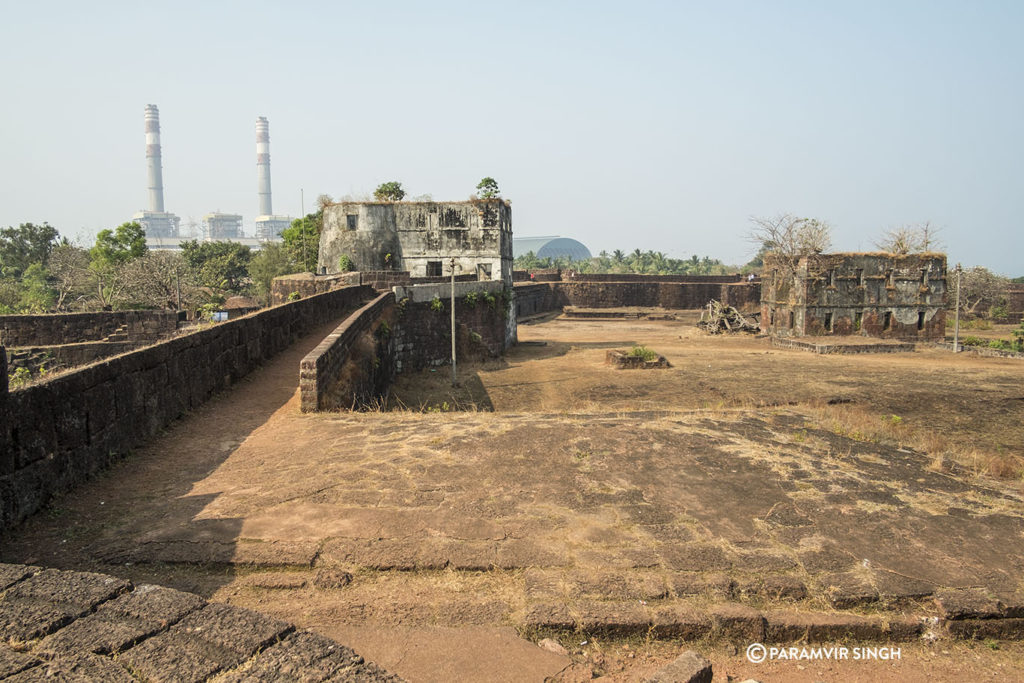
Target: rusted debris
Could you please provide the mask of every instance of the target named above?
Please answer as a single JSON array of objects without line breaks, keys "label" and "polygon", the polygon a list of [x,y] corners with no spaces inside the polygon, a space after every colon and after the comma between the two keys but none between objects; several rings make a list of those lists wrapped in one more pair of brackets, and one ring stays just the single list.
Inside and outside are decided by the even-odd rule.
[{"label": "rusted debris", "polygon": [[716,300],[711,300],[702,312],[700,321],[696,324],[708,334],[717,334],[735,332],[759,333],[760,329],[758,320],[759,314],[755,313],[746,317],[733,307],[722,303]]}]

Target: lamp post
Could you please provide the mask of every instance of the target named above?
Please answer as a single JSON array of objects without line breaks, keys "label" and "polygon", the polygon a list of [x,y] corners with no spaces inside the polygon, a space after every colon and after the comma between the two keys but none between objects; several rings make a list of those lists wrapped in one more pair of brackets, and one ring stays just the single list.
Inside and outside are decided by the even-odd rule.
[{"label": "lamp post", "polygon": [[961,278],[962,269],[960,262],[955,267],[956,279],[955,314],[954,339],[954,344],[953,353],[959,353],[959,325]]},{"label": "lamp post", "polygon": [[304,189],[300,187],[300,208],[302,219],[301,229],[302,239],[303,269],[305,270],[307,262],[306,245],[306,225],[304,209]]},{"label": "lamp post", "polygon": [[456,358],[456,337],[455,314],[455,274],[456,264],[454,256],[450,258],[451,280],[450,300],[451,318],[451,382],[453,387],[457,385]]}]

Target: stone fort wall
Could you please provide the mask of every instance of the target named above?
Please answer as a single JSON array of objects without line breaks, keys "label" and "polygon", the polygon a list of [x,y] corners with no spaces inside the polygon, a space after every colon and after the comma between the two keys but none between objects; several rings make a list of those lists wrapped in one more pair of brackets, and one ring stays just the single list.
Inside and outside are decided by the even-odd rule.
[{"label": "stone fort wall", "polygon": [[137,343],[150,343],[160,338],[175,333],[180,315],[175,311],[115,311],[102,312],[26,315],[0,315],[0,345],[11,347],[60,345],[75,342],[100,341],[118,332],[123,333],[126,341]]},{"label": "stone fort wall", "polygon": [[[383,400],[396,373],[449,364],[451,349],[451,309],[450,288],[440,285],[425,287],[398,287],[398,294],[385,292],[348,318],[303,359],[300,365],[301,409],[305,412],[359,409]],[[507,292],[500,281],[457,283],[455,303],[456,358],[497,358],[515,339],[515,321]]]},{"label": "stone fort wall", "polygon": [[634,281],[611,282],[601,281],[554,281],[548,282],[517,283],[515,287],[518,317],[559,310],[566,305],[590,308],[629,307],[660,307],[670,309],[701,309],[713,298],[745,311],[756,311],[760,306],[760,282],[688,282]]},{"label": "stone fort wall", "polygon": [[340,289],[282,305],[98,362],[25,388],[7,391],[6,367],[0,368],[0,517],[0,529],[11,527],[42,507],[54,495],[71,488],[146,441],[187,411],[193,410],[317,327],[357,308],[376,294],[371,288],[357,286]]}]

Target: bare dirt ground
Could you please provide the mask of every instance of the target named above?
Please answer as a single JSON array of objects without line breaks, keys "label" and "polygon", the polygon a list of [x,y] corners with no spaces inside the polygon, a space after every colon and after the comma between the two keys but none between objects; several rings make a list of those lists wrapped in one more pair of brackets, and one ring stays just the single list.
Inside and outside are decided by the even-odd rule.
[{"label": "bare dirt ground", "polygon": [[[214,600],[252,607],[337,638],[388,669],[413,680],[509,680],[574,679],[641,680],[689,646],[703,651],[716,665],[716,679],[799,680],[1005,680],[1024,667],[1024,651],[1018,643],[902,643],[899,662],[750,663],[720,640],[685,644],[636,636],[558,634],[569,655],[549,653],[528,642],[543,635],[527,626],[538,605],[561,605],[577,618],[593,605],[630,605],[642,615],[680,606],[699,610],[727,599],[763,610],[835,611],[865,615],[926,616],[935,613],[929,594],[943,587],[979,586],[1013,600],[1024,588],[1024,507],[1019,466],[1024,438],[1024,366],[1017,360],[957,355],[928,348],[909,354],[826,356],[775,348],[755,337],[707,337],[691,326],[694,320],[553,320],[519,327],[521,344],[500,361],[462,363],[460,388],[451,390],[448,367],[400,378],[392,402],[414,411],[300,415],[295,392],[298,359],[320,339],[311,337],[171,429],[166,435],[29,521],[2,553],[2,560],[102,571],[197,592]],[[672,369],[616,371],[603,363],[606,350],[644,344],[669,358]]]}]

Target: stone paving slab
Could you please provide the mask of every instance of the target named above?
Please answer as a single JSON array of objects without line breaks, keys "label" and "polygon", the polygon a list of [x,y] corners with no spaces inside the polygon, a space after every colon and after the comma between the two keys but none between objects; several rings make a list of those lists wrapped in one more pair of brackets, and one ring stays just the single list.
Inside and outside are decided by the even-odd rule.
[{"label": "stone paving slab", "polygon": [[250,610],[217,604],[208,604],[200,610],[190,613],[167,631],[145,641],[140,645],[128,651],[123,657],[129,667],[147,678],[160,679],[173,670],[175,679],[203,680],[212,674],[238,665],[260,650],[274,643],[294,627],[285,622],[266,617]]},{"label": "stone paving slab", "polygon": [[21,565],[4,564],[0,564],[0,590],[4,590],[18,582],[41,571],[41,567]]},{"label": "stone paving slab", "polygon": [[90,682],[153,681],[205,681],[224,671],[227,680],[266,681],[287,679],[306,680],[401,681],[342,645],[306,630],[297,634],[293,625],[240,607],[207,602],[197,595],[152,585],[133,586],[126,581],[108,575],[0,564],[0,577],[18,577],[0,596],[0,680],[25,682],[58,680]]},{"label": "stone paving slab", "polygon": [[63,655],[79,652],[91,652],[101,654],[116,653],[176,623],[185,615],[202,607],[206,602],[197,595],[151,585],[141,585],[131,592],[123,595],[101,606],[93,613],[44,638],[37,648],[38,652],[54,655]]},{"label": "stone paving slab", "polygon": [[16,651],[3,644],[0,644],[0,679],[2,679],[41,663],[40,659],[30,654]]},{"label": "stone paving slab", "polygon": [[0,632],[9,640],[31,640],[42,636],[87,613],[99,604],[114,597],[131,588],[130,582],[106,575],[86,572],[70,572],[47,569],[30,576],[9,588],[0,598]]},{"label": "stone paving slab", "polygon": [[72,657],[62,657],[41,663],[37,666],[25,670],[4,680],[11,683],[27,683],[61,681],[77,683],[133,683],[137,680],[121,666],[106,657],[84,654]]},{"label": "stone paving slab", "polygon": [[261,652],[237,669],[219,679],[217,683],[234,683],[288,680],[300,680],[309,682],[351,680],[386,683],[402,680],[367,662],[350,649],[309,631],[299,631]]}]

